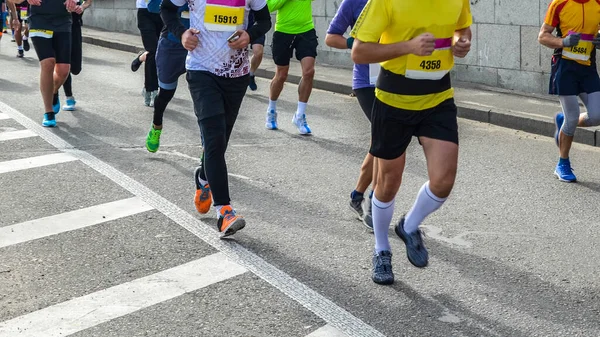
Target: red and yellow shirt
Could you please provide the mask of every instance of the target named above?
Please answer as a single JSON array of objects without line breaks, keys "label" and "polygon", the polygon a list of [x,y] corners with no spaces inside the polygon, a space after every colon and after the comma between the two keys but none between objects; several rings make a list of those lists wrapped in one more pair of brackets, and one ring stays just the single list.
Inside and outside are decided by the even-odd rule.
[{"label": "red and yellow shirt", "polygon": [[557,28],[562,37],[575,33],[580,33],[581,37],[580,41],[576,46],[563,48],[562,55],[563,58],[570,59],[584,65],[591,65],[590,57],[592,52],[595,47],[592,43],[593,38],[597,35],[600,22],[600,0],[553,0],[550,4],[543,23]]}]

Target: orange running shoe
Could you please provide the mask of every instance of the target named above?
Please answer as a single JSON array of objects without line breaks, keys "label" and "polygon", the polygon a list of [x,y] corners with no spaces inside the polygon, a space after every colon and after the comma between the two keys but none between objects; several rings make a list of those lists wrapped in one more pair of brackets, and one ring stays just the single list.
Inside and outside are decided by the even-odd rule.
[{"label": "orange running shoe", "polygon": [[238,231],[244,228],[246,224],[244,219],[236,214],[232,207],[229,205],[225,205],[220,209],[218,222],[217,223],[218,229],[221,234],[221,238],[233,235]]},{"label": "orange running shoe", "polygon": [[199,213],[204,214],[208,213],[210,209],[212,202],[212,196],[209,184],[202,185],[200,181],[200,173],[203,168],[199,167],[195,171],[195,177],[196,191],[194,199],[194,203],[196,208]]}]

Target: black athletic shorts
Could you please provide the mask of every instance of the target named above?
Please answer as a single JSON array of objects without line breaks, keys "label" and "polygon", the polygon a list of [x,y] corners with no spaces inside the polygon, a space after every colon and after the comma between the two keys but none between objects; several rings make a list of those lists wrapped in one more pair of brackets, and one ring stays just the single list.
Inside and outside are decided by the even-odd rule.
[{"label": "black athletic shorts", "polygon": [[375,99],[375,87],[366,87],[364,88],[359,88],[353,90],[358,100],[360,106],[369,121],[371,122],[371,117],[374,103]]},{"label": "black athletic shorts", "polygon": [[372,127],[372,140],[370,152],[374,157],[390,160],[395,159],[403,155],[411,141],[413,136],[420,137],[426,137],[434,139],[452,142],[458,144],[457,108],[452,98],[445,101],[433,108],[420,111],[404,110],[387,105],[376,98],[373,107],[371,123]]},{"label": "black athletic shorts", "polygon": [[72,43],[71,32],[55,32],[44,30],[30,29],[30,36],[39,59],[41,61],[48,58],[55,58],[57,64],[70,64],[71,58],[71,47]]},{"label": "black athletic shorts", "polygon": [[281,66],[288,66],[295,50],[296,57],[299,61],[306,57],[311,57],[316,58],[317,54],[318,38],[314,29],[300,34],[288,34],[276,31],[273,33],[272,50],[273,59],[275,64]]},{"label": "black athletic shorts", "polygon": [[266,41],[266,37],[267,36],[263,35],[262,36],[258,38],[254,41],[250,43],[251,46],[256,45],[260,45],[264,46]]}]

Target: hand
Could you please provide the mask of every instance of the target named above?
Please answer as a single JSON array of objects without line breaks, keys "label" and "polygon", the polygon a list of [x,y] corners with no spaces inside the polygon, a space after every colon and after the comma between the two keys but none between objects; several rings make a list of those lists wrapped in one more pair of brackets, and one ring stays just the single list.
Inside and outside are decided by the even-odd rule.
[{"label": "hand", "polygon": [[563,47],[571,47],[577,45],[579,42],[581,37],[580,33],[575,33],[569,35],[562,40],[563,44]]},{"label": "hand", "polygon": [[74,12],[80,15],[82,15],[85,9],[85,8],[82,7],[84,6],[79,5],[77,7],[76,5]]},{"label": "hand", "polygon": [[64,3],[66,7],[67,11],[72,12],[76,11],[77,3],[75,0],[66,0]]},{"label": "hand", "polygon": [[182,34],[181,41],[183,46],[186,50],[191,51],[195,49],[198,45],[199,44],[199,40],[197,35],[201,32],[195,28],[191,28],[187,30]]},{"label": "hand", "polygon": [[16,19],[13,19],[12,23],[11,30],[19,30],[20,26],[21,28],[21,22],[17,19],[19,18],[14,18]]},{"label": "hand", "polygon": [[432,54],[435,49],[435,38],[432,34],[428,33],[424,33],[416,37],[411,40],[410,41],[412,45],[412,52],[410,53],[420,56],[428,56]]},{"label": "hand", "polygon": [[236,31],[236,33],[239,37],[236,41],[232,42],[229,42],[229,47],[236,50],[246,48],[250,42],[250,37],[248,33],[244,30],[240,30]]},{"label": "hand", "polygon": [[456,42],[452,48],[453,52],[453,55],[460,58],[464,58],[468,53],[470,50],[471,46],[471,42],[468,38],[464,37],[460,37]]},{"label": "hand", "polygon": [[40,6],[42,2],[41,0],[32,0],[27,2],[30,3],[28,4],[35,6]]}]

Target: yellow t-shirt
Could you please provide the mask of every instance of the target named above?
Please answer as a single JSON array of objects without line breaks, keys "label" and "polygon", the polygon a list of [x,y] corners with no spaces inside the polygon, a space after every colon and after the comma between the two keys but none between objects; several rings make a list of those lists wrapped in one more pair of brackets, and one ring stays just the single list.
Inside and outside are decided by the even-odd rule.
[{"label": "yellow t-shirt", "polygon": [[[436,87],[441,78],[451,70],[454,64],[451,48],[455,31],[467,28],[472,24],[472,19],[469,0],[369,0],[350,35],[362,42],[388,44],[411,40],[421,34],[430,32],[436,39],[436,49],[431,56],[421,57],[411,54],[402,56],[381,63],[382,68],[395,74],[405,76],[408,81],[415,80],[426,84],[431,83],[431,87]],[[447,99],[452,98],[454,92],[452,88],[439,92],[421,95],[413,95],[390,93],[377,88],[376,93],[377,98],[387,104],[402,109],[419,111],[435,107]]]}]

